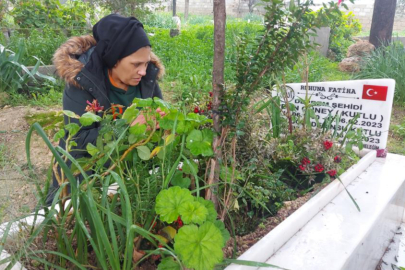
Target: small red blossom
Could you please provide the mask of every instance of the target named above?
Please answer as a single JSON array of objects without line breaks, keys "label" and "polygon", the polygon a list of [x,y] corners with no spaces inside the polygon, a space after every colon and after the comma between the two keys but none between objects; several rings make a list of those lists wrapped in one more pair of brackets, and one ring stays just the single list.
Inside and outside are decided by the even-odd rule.
[{"label": "small red blossom", "polygon": [[213,92],[209,92],[209,96],[212,97],[213,96]]},{"label": "small red blossom", "polygon": [[329,150],[333,145],[333,142],[331,141],[326,140],[323,144],[325,149],[325,150]]},{"label": "small red blossom", "polygon": [[304,157],[301,162],[303,165],[310,164],[310,160],[306,157]]},{"label": "small red blossom", "polygon": [[316,172],[320,172],[324,171],[324,166],[321,164],[316,164],[314,168]]},{"label": "small red blossom", "polygon": [[179,227],[180,229],[183,225],[183,220],[182,222],[180,215],[177,220],[175,222]]},{"label": "small red blossom", "polygon": [[388,152],[388,150],[386,149],[377,149],[377,157],[384,158],[387,156]]},{"label": "small red blossom", "polygon": [[200,111],[198,107],[195,107],[194,109],[194,113],[199,113]]},{"label": "small red blossom", "polygon": [[100,105],[96,99],[95,99],[90,103],[87,99],[86,103],[88,104],[86,107],[85,111],[88,112],[96,113],[104,110],[104,106],[100,106]]},{"label": "small red blossom", "polygon": [[178,168],[179,171],[182,171],[182,168]]},{"label": "small red blossom", "polygon": [[302,172],[303,171],[305,170],[305,166],[304,165],[300,165],[299,168]]},{"label": "small red blossom", "polygon": [[331,170],[326,173],[328,174],[332,177],[336,176],[337,172],[336,170]]},{"label": "small red blossom", "polygon": [[342,159],[341,158],[340,156],[335,156],[334,159],[335,164],[336,163],[340,163]]}]

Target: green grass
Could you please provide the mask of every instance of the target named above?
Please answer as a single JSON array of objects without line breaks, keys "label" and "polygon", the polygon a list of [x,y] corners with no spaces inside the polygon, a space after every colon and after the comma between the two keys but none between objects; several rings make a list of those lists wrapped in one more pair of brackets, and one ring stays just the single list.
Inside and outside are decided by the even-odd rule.
[{"label": "green grass", "polygon": [[8,162],[8,156],[6,148],[6,145],[4,143],[0,143],[0,169],[4,168],[4,167]]},{"label": "green grass", "polygon": [[[334,62],[314,51],[308,54],[307,59],[307,63],[309,63],[309,71],[308,82],[337,81],[350,80],[351,76],[349,73],[341,72],[338,68],[338,63]],[[302,78],[302,74],[305,67],[304,61],[302,58],[298,60],[296,65],[291,69],[286,71],[286,83],[295,83],[304,81],[304,78]]]},{"label": "green grass", "polygon": [[405,73],[405,50],[403,44],[400,42],[387,46],[382,46],[373,51],[370,55],[366,57],[364,62],[361,65],[361,70],[358,74],[354,75],[354,79],[368,79],[391,78],[396,81],[394,101],[398,104],[405,104],[405,81],[403,77]]}]

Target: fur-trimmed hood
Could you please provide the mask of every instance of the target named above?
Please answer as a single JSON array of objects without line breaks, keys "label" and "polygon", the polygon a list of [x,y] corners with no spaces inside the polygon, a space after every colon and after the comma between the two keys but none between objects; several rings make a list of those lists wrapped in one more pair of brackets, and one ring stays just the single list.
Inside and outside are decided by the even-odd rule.
[{"label": "fur-trimmed hood", "polygon": [[[68,83],[73,85],[78,86],[75,80],[75,76],[82,70],[85,64],[79,60],[79,56],[87,52],[89,49],[97,44],[96,40],[90,35],[85,36],[73,37],[59,47],[55,53],[53,57],[53,61],[58,75]],[[164,75],[165,69],[159,58],[151,51],[151,61],[159,70],[157,77],[159,79]]]}]

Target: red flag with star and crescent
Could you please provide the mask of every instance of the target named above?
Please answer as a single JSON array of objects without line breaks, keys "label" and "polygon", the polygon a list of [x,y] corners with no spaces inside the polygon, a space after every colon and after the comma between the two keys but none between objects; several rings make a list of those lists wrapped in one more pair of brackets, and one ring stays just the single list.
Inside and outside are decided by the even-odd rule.
[{"label": "red flag with star and crescent", "polygon": [[363,88],[362,100],[363,99],[375,100],[380,101],[386,101],[387,97],[388,90],[388,86],[384,86],[368,85],[364,85]]}]

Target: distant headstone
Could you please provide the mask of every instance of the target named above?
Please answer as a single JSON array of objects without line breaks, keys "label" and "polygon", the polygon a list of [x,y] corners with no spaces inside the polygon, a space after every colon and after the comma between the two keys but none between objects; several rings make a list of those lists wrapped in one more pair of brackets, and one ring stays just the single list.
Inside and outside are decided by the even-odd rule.
[{"label": "distant headstone", "polygon": [[330,27],[321,27],[310,32],[312,32],[316,34],[315,36],[310,36],[310,40],[314,43],[318,44],[317,48],[316,49],[320,54],[326,57],[329,48],[330,30],[331,30]]},{"label": "distant headstone", "polygon": [[[308,84],[308,93],[311,97],[311,102],[323,102],[326,106],[315,106],[314,109],[320,123],[322,123],[329,114],[333,115],[337,114],[341,116],[340,122],[338,128],[339,131],[346,127],[350,120],[358,114],[360,115],[353,128],[362,128],[364,135],[368,138],[364,142],[364,148],[371,149],[384,149],[387,145],[388,134],[395,88],[395,81],[392,79],[374,79],[372,80],[338,81],[332,82],[317,82]],[[306,83],[294,83],[286,85],[289,103],[294,104],[297,109],[296,113],[302,116],[303,110],[303,105],[299,98],[305,98],[306,92]],[[314,120],[311,125],[316,125]]]}]

